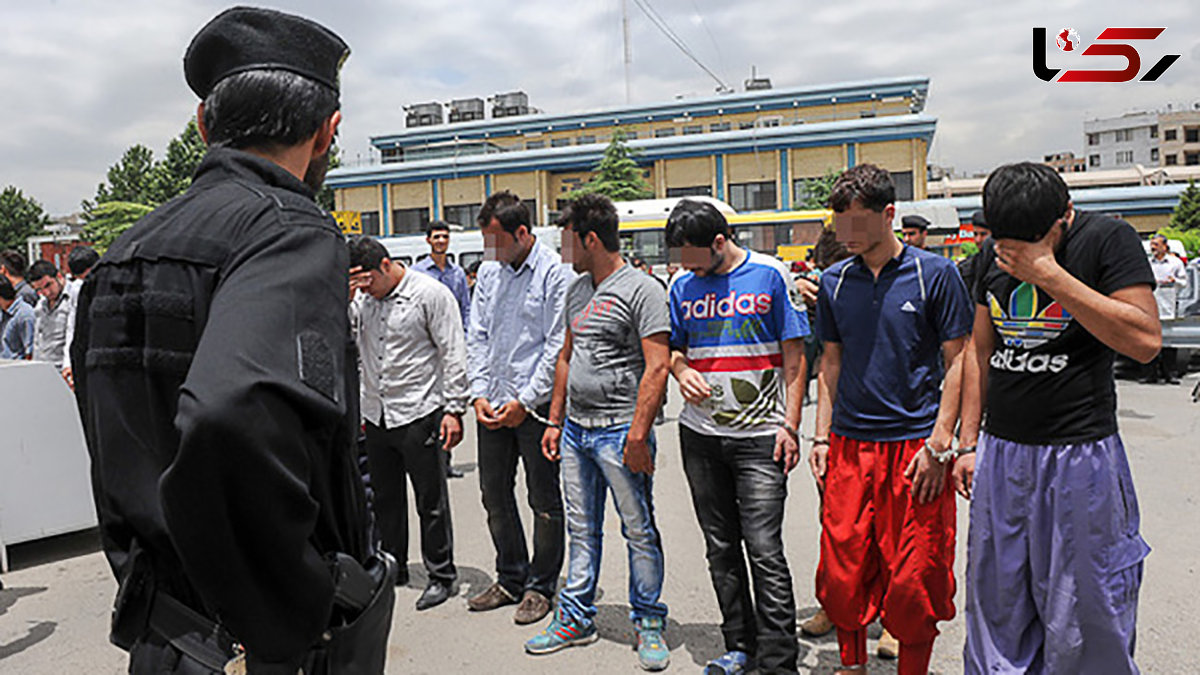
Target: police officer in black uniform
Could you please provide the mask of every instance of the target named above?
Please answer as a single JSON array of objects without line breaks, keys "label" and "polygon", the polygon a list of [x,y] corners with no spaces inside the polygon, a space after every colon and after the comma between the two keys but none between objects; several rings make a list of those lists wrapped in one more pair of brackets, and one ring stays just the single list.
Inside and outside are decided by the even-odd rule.
[{"label": "police officer in black uniform", "polygon": [[340,116],[338,73],[349,50],[340,37],[312,21],[274,11],[236,7],[217,16],[196,35],[184,58],[185,79],[202,100],[197,117],[209,148],[187,193],[161,206],[118,239],[87,279],[80,301],[72,353],[104,549],[119,583],[111,639],[129,652],[132,673],[344,673],[382,673],[391,618],[395,562],[369,550],[365,501],[353,449],[359,421],[353,346],[348,336],[348,255],[336,223],[314,203]]}]

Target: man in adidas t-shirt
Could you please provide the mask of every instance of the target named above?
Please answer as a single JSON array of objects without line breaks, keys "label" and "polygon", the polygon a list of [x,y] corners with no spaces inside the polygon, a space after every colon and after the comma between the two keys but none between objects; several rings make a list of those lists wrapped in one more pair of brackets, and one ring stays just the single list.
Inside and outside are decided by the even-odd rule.
[{"label": "man in adidas t-shirt", "polygon": [[[965,370],[961,438],[967,446],[979,441],[978,454],[962,456],[955,472],[960,491],[972,499],[968,546],[965,672],[1138,673],[1133,659],[1137,599],[1148,547],[1139,534],[1138,505],[1117,424],[1113,364],[1117,351],[1143,363],[1152,361],[1162,342],[1153,290],[1155,279],[1138,236],[1128,223],[1111,217],[1073,210],[1064,179],[1044,164],[1020,163],[997,168],[984,184],[984,214],[996,244],[984,248],[977,269],[975,324]],[[986,409],[985,432],[978,433]]]},{"label": "man in adidas t-shirt", "polygon": [[817,596],[837,630],[844,672],[859,670],[866,664],[866,627],[880,614],[884,626],[899,642],[899,674],[926,673],[938,622],[953,619],[955,506],[948,468],[960,394],[962,350],[971,326],[971,307],[967,289],[951,260],[901,243],[893,232],[895,188],[888,172],[867,163],[846,171],[835,183],[830,198],[838,238],[854,256],[832,266],[822,276],[818,296],[818,330],[825,347],[818,383],[816,431],[810,460],[813,473],[823,490],[821,555],[817,579]]},{"label": "man in adidas t-shirt", "polygon": [[[666,241],[684,268],[670,287],[672,371],[687,402],[679,420],[682,456],[696,514],[705,537],[710,572],[723,618],[722,627],[727,653],[709,664],[707,672],[742,672],[756,666],[763,673],[796,673],[795,599],[781,536],[788,472],[798,463],[798,437],[804,381],[804,338],[809,332],[804,306],[786,268],[778,260],[737,247],[724,216],[708,202],[683,199],[672,212],[667,223]],[[743,545],[749,558],[750,574],[746,571]]]}]

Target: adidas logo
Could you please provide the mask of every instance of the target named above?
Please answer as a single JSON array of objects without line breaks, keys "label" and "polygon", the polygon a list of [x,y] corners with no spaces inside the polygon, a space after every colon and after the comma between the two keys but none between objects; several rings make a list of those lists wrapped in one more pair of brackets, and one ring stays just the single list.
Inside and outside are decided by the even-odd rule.
[{"label": "adidas logo", "polygon": [[910,312],[914,313],[918,311],[914,305],[910,301],[906,301],[901,307],[901,311]]}]

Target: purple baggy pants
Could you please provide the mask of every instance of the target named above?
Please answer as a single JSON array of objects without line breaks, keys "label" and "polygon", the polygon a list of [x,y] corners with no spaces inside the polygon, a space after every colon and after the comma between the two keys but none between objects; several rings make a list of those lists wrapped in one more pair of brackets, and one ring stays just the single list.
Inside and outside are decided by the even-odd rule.
[{"label": "purple baggy pants", "polygon": [[1139,672],[1134,662],[1136,611],[1144,559],[1151,550],[1140,536],[1138,506],[1123,445],[1117,434],[1098,441],[1066,445],[1024,445],[984,435],[979,442],[970,515],[966,584],[966,639],[963,668],[967,674],[1030,673],[1114,675]]}]

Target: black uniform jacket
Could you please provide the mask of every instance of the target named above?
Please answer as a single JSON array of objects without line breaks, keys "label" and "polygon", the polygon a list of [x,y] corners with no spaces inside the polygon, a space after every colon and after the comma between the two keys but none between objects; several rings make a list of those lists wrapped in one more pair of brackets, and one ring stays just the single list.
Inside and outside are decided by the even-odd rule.
[{"label": "black uniform jacket", "polygon": [[334,586],[324,555],[338,550],[365,561],[367,544],[365,500],[352,449],[358,424],[357,384],[347,319],[348,258],[342,237],[331,217],[315,206],[310,189],[278,165],[244,152],[213,148],[204,159],[188,192],[156,209],[119,238],[88,277],[80,301],[72,353],[80,408],[92,463],[92,478],[104,549],[126,597],[146,587],[137,570],[149,569],[153,585],[225,626],[258,662],[293,661],[316,641],[329,622]]}]

